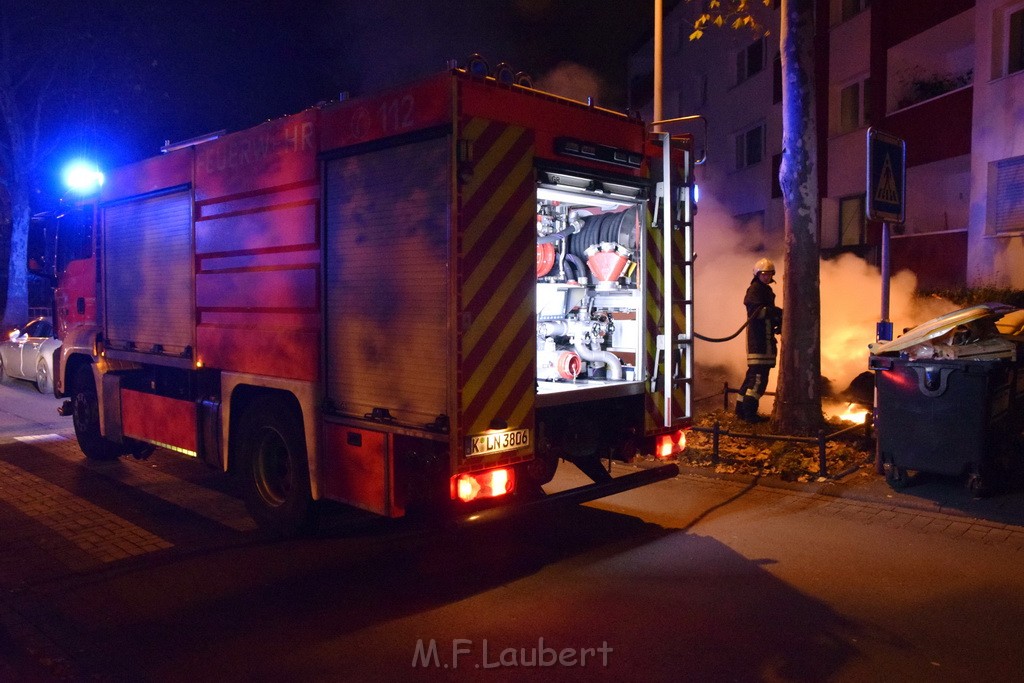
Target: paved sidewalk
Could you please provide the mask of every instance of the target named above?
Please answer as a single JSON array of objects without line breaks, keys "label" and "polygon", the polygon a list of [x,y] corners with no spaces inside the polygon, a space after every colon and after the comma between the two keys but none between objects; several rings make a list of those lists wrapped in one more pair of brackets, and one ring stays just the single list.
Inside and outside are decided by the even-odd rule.
[{"label": "paved sidewalk", "polygon": [[998,544],[1013,550],[1024,550],[1024,488],[1018,485],[1005,493],[987,498],[975,498],[960,481],[951,478],[923,477],[915,484],[902,491],[895,491],[874,470],[873,465],[865,465],[857,471],[837,481],[830,480],[804,483],[787,482],[776,478],[716,473],[707,468],[681,467],[680,479],[729,482],[738,488],[751,487],[807,496],[819,502],[822,515],[833,515],[870,524],[882,524],[896,528],[908,528],[924,533],[939,533],[989,544]]}]

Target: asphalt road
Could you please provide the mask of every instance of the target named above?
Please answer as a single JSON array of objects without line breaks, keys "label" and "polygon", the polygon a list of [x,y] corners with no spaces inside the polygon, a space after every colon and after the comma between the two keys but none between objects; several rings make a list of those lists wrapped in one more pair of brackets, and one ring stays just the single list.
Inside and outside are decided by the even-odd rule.
[{"label": "asphalt road", "polygon": [[[860,495],[871,488],[815,492],[688,475],[582,506],[566,507],[466,529],[412,520],[384,522],[333,508],[317,537],[283,542],[265,537],[249,521],[229,479],[197,462],[159,450],[150,460],[86,463],[70,435],[70,420],[48,416],[58,402],[39,395],[29,383],[0,388],[0,680],[328,680],[332,681],[513,680],[718,681],[1017,680],[1024,671],[1020,634],[1024,625],[1024,527],[1017,507],[995,504],[1000,514],[974,516],[918,498]],[[563,467],[554,487],[584,483],[570,467]]]}]

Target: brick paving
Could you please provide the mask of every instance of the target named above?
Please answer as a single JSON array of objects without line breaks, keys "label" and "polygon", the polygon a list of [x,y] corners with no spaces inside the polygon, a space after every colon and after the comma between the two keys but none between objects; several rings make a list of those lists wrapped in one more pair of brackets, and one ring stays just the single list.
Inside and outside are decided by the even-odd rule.
[{"label": "brick paving", "polygon": [[[173,547],[171,543],[124,519],[45,480],[8,463],[0,461],[0,502],[36,524],[42,526],[79,549],[98,563],[107,563],[166,548]],[[68,568],[74,570],[83,569],[81,557],[61,553],[54,555],[55,559],[72,563]],[[23,539],[23,542],[36,543],[43,547],[53,540],[34,534],[31,539]]]},{"label": "brick paving", "polygon": [[47,450],[66,462],[86,467],[91,471],[183,508],[193,510],[205,517],[237,531],[248,532],[257,528],[239,500],[181,479],[140,463],[125,459],[105,462],[85,462],[76,442],[72,439],[52,434],[29,437],[16,437],[16,440],[28,443],[48,442]]},{"label": "brick paving", "polygon": [[[0,444],[0,589],[17,590],[39,582],[94,571],[121,562],[175,549],[183,538],[186,551],[205,545],[214,545],[257,529],[241,501],[236,497],[169,473],[154,464],[125,458],[106,462],[90,462],[83,457],[72,437],[50,433],[12,437],[23,445]],[[192,470],[205,473],[208,478],[226,476],[197,465]]]}]

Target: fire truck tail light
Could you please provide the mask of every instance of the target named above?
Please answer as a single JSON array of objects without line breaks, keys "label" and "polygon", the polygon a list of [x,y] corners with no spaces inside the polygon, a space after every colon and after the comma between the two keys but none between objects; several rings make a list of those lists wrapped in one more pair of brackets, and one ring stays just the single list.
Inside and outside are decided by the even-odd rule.
[{"label": "fire truck tail light", "polygon": [[676,454],[685,450],[686,446],[686,433],[680,429],[672,433],[662,435],[657,437],[655,445],[655,455],[659,458],[669,458]]},{"label": "fire truck tail light", "polygon": [[468,502],[479,499],[499,497],[511,492],[514,488],[514,471],[510,468],[501,468],[482,472],[469,474],[463,474],[453,479],[453,495],[463,502]]}]

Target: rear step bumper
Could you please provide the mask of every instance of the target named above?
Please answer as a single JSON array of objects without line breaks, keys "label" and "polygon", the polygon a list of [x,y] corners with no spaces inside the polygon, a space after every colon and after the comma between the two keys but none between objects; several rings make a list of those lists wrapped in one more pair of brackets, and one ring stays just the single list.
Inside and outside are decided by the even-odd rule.
[{"label": "rear step bumper", "polygon": [[675,477],[680,473],[678,465],[671,463],[617,477],[604,481],[561,491],[527,502],[500,506],[464,516],[453,521],[457,527],[467,527],[489,522],[544,508],[548,506],[578,504],[583,503]]}]

